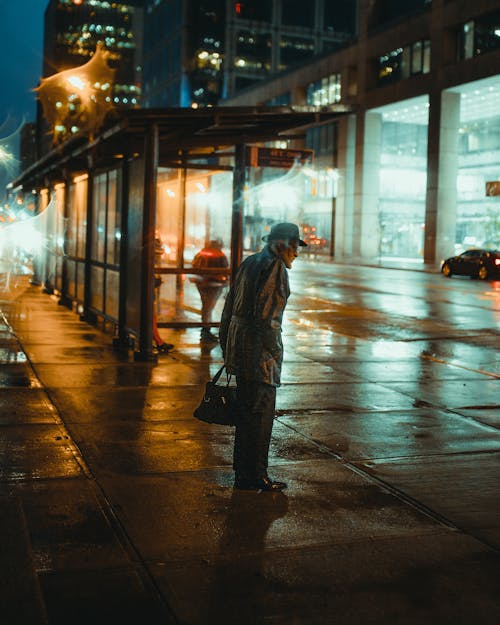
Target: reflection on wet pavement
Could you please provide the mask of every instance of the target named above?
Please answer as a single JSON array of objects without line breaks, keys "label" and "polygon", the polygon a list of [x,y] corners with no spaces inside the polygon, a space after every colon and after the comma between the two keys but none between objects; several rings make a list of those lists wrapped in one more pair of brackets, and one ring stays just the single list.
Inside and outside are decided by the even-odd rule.
[{"label": "reflection on wet pavement", "polygon": [[[440,275],[318,265],[312,273],[294,269],[291,299],[284,326],[285,360],[270,455],[270,474],[289,483],[285,496],[232,491],[232,428],[202,424],[191,417],[206,381],[222,364],[221,348],[203,349],[197,329],[161,330],[176,349],[154,363],[135,363],[132,355],[113,352],[110,336],[92,327],[36,289],[27,288],[25,299],[0,303],[6,318],[0,328],[0,497],[20,501],[19,515],[24,516],[32,562],[52,624],[91,622],[104,614],[108,622],[183,623],[190,625],[226,624],[271,622],[301,625],[388,622],[411,625],[427,622],[471,622],[482,609],[497,623],[498,601],[494,583],[500,572],[500,537],[498,492],[500,444],[498,321],[495,299],[481,299],[486,285],[458,281],[441,289]],[[442,600],[450,588],[455,589],[456,603]]]}]

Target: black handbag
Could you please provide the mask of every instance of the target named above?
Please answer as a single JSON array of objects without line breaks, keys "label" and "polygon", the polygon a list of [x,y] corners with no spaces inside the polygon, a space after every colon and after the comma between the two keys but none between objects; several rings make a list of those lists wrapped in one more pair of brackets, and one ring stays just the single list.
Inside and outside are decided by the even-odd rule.
[{"label": "black handbag", "polygon": [[236,387],[230,386],[231,376],[226,373],[227,381],[225,385],[217,385],[225,366],[222,366],[220,370],[215,374],[212,380],[206,383],[204,395],[199,405],[195,410],[193,414],[195,418],[207,423],[225,425],[236,425],[237,415],[237,408]]}]

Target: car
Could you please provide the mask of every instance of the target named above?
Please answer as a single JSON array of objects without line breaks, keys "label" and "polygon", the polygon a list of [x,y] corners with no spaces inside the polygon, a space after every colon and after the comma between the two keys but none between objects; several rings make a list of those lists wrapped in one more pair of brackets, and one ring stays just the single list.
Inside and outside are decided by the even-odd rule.
[{"label": "car", "polygon": [[487,279],[500,278],[500,251],[496,250],[482,249],[469,249],[458,255],[444,260],[441,266],[441,271],[445,276],[450,278],[453,274],[468,276],[472,278]]}]

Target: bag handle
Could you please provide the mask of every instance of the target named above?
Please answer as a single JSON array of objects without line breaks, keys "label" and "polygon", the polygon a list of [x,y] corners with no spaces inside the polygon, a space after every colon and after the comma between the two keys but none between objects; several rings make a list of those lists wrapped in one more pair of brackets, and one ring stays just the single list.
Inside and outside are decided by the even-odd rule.
[{"label": "bag handle", "polygon": [[[221,376],[225,368],[225,363],[217,372],[212,379],[212,384],[216,384]],[[227,386],[229,386],[231,380],[232,374],[227,374],[227,372],[226,371],[227,381]]]}]

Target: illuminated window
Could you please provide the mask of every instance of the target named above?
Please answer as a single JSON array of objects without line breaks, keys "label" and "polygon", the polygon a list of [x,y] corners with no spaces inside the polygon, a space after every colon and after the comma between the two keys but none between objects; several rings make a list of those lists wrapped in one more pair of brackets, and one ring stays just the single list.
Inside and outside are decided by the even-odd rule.
[{"label": "illuminated window", "polygon": [[498,11],[465,23],[461,29],[459,39],[459,59],[466,59],[481,55],[491,51],[500,49],[500,11]]},{"label": "illuminated window", "polygon": [[430,72],[430,40],[420,40],[410,45],[403,48],[397,48],[379,57],[378,62],[378,80],[381,84],[394,82],[418,74]]},{"label": "illuminated window", "polygon": [[317,81],[308,84],[307,89],[307,104],[315,105],[317,106],[331,104],[341,101],[341,78],[340,74],[333,74],[329,76]]}]

